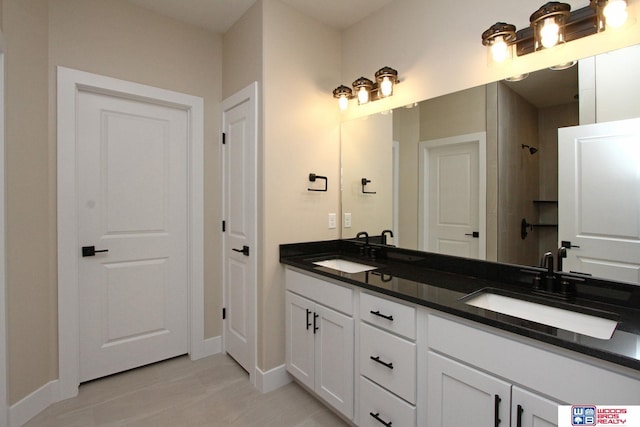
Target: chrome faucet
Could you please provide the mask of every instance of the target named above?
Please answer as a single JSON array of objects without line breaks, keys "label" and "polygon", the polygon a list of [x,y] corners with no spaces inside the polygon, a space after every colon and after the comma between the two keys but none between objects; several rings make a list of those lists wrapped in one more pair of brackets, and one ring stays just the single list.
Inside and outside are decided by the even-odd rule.
[{"label": "chrome faucet", "polygon": [[393,238],[394,236],[392,230],[390,230],[386,229],[382,231],[381,236],[381,243],[384,245],[388,244],[387,243],[387,239],[386,234],[388,234],[390,238]]}]

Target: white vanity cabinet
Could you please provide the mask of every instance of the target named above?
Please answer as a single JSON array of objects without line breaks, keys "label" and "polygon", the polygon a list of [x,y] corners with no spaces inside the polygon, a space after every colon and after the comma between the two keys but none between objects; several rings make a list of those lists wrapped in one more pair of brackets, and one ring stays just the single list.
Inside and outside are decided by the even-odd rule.
[{"label": "white vanity cabinet", "polygon": [[480,427],[510,426],[517,427],[548,427],[557,426],[557,407],[559,403],[548,400],[494,376],[430,351],[427,364],[429,389],[435,391],[428,394],[428,408],[440,408],[440,410],[428,410],[428,426],[439,427],[469,425]]},{"label": "white vanity cabinet", "polygon": [[286,302],[286,367],[287,371],[350,420],[353,416],[354,382],[354,331],[353,308],[353,290],[349,288],[317,279],[288,269],[285,277],[287,281]]},{"label": "white vanity cabinet", "polygon": [[286,268],[286,369],[301,383],[358,426],[497,427],[551,427],[557,425],[558,405],[584,404],[617,405],[640,405],[640,375],[635,371],[573,352],[569,350],[371,291],[291,268]]},{"label": "white vanity cabinet", "polygon": [[381,298],[364,292],[360,294],[359,351],[359,367],[360,379],[359,402],[359,426],[416,426],[417,375],[416,326],[416,307]]},{"label": "white vanity cabinet", "polygon": [[[635,405],[640,404],[640,381],[636,375],[630,376],[592,364],[552,346],[546,346],[541,343],[532,346],[524,339],[499,332],[487,327],[472,326],[465,321],[451,320],[433,314],[428,316],[427,405],[427,425],[437,427],[458,426],[461,419],[468,418],[469,425],[491,427],[496,426],[496,408],[501,427],[557,426],[557,405],[584,404],[613,404]],[[498,407],[496,395],[500,399]]]}]

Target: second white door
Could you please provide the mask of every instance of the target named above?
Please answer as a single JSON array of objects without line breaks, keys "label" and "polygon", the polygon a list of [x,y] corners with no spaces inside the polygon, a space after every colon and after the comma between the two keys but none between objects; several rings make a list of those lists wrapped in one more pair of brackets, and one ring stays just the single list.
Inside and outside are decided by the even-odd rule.
[{"label": "second white door", "polygon": [[256,125],[255,121],[256,111],[257,84],[254,83],[223,102],[223,181],[224,231],[223,235],[224,293],[225,300],[224,343],[225,351],[250,373],[253,382],[254,362],[256,305],[255,300],[257,260],[257,246],[256,242],[257,226],[256,178],[257,158]]},{"label": "second white door", "polygon": [[188,115],[186,111],[168,106],[107,94],[79,91],[77,162],[79,245],[79,285],[80,381],[85,381],[183,354],[188,353],[187,192]]},{"label": "second white door", "polygon": [[485,133],[478,133],[437,140],[427,141],[420,143],[420,187],[419,192],[421,197],[420,210],[420,249],[450,255],[485,259],[485,176],[484,163]]}]

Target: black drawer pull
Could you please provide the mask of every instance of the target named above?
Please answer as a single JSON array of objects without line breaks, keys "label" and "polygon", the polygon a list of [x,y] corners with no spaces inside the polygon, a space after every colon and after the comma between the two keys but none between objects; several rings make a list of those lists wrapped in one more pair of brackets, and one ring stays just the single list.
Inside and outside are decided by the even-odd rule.
[{"label": "black drawer pull", "polygon": [[309,319],[309,315],[311,314],[311,310],[307,309],[306,310],[306,330],[309,330],[311,323]]},{"label": "black drawer pull", "polygon": [[494,406],[494,427],[498,427],[501,422],[501,420],[499,417],[499,411],[501,399],[499,395],[497,394],[495,395]]},{"label": "black drawer pull", "polygon": [[381,314],[379,310],[375,311],[372,311],[371,309],[370,313],[376,316],[386,319],[390,321],[393,321],[394,319],[392,315],[386,316],[388,315]]},{"label": "black drawer pull", "polygon": [[382,424],[387,427],[392,427],[392,421],[386,422],[379,416],[379,412],[374,414],[373,412],[370,412],[370,416],[372,417]]},{"label": "black drawer pull", "polygon": [[388,362],[388,363],[381,360],[379,356],[370,356],[370,359],[390,369],[394,369],[393,363],[392,362]]}]

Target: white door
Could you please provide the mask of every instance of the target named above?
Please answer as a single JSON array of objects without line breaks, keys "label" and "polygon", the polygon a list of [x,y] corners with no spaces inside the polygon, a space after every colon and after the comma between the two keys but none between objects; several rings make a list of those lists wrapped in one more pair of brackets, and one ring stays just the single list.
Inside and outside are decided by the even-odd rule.
[{"label": "white door", "polygon": [[316,327],[313,320],[317,321],[314,317],[314,313],[315,304],[309,300],[291,292],[287,291],[285,296],[286,304],[285,310],[286,316],[285,322],[286,330],[286,363],[287,371],[310,389],[314,389],[315,377],[315,367],[314,332]]},{"label": "white door", "polygon": [[420,209],[420,246],[423,250],[450,255],[484,259],[486,255],[485,242],[486,238],[485,187],[486,178],[484,166],[485,133],[478,133],[437,140],[427,141],[420,143],[420,194],[421,198]]},{"label": "white door", "polygon": [[563,271],[577,271],[608,279],[636,283],[640,283],[640,119],[627,120],[564,128],[559,129],[559,246],[564,241],[572,242],[563,266]]},{"label": "white door", "polygon": [[256,170],[257,166],[256,109],[257,85],[254,84],[223,102],[223,210],[224,230],[223,237],[224,291],[225,297],[224,345],[225,351],[253,376],[253,370],[255,365],[254,348],[256,305],[255,300],[257,261],[257,221]]},{"label": "white door", "polygon": [[315,319],[312,321],[314,330],[315,344],[315,390],[318,395],[347,417],[351,418],[353,414],[354,370],[354,322],[352,318],[316,303],[314,310]]},{"label": "white door", "polygon": [[82,91],[78,96],[77,182],[78,188],[78,234],[80,247],[95,247],[96,253],[84,254],[78,265],[80,356],[80,382],[187,353],[188,346],[187,227],[187,177],[188,115],[184,110],[114,95]]},{"label": "white door", "polygon": [[557,427],[558,423],[558,403],[554,402],[516,386],[512,386],[512,408],[511,425],[519,427]]},{"label": "white door", "polygon": [[431,427],[458,427],[463,426],[488,427],[500,425],[509,425],[511,398],[511,385],[497,378],[450,359],[444,357],[430,351],[428,355],[428,362],[427,425]]}]

